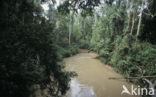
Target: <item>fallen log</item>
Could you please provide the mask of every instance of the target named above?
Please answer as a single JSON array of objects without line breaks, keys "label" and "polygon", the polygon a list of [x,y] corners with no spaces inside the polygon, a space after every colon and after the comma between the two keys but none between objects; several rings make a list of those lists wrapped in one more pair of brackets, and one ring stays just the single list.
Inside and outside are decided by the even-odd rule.
[{"label": "fallen log", "polygon": [[156,78],[156,75],[152,76],[143,76],[131,77],[110,77],[107,79],[135,79],[148,78]]}]

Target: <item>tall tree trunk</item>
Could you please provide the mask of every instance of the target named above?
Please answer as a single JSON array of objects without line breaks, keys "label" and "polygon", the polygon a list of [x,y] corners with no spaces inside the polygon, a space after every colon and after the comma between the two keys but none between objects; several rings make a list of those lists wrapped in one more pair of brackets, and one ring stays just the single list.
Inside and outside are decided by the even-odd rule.
[{"label": "tall tree trunk", "polygon": [[142,0],[141,10],[140,11],[139,20],[137,32],[136,36],[136,40],[137,40],[140,33],[140,31],[141,23],[142,19],[143,7],[144,0]]},{"label": "tall tree trunk", "polygon": [[126,9],[128,9],[129,4],[129,0],[127,0],[126,4],[127,2],[126,6]]},{"label": "tall tree trunk", "polygon": [[69,46],[71,43],[71,37],[73,30],[74,19],[73,18],[73,14],[74,13],[70,14],[70,18],[69,31]]},{"label": "tall tree trunk", "polygon": [[132,4],[131,2],[132,8],[132,15],[133,13],[132,21],[131,32],[130,31],[131,35],[133,35],[133,31],[135,22],[135,10],[133,5],[134,1],[132,0]]},{"label": "tall tree trunk", "polygon": [[69,46],[71,42],[71,15],[70,13],[70,17],[69,28]]},{"label": "tall tree trunk", "polygon": [[131,14],[133,6],[133,0],[131,0],[130,3],[130,8],[128,14],[128,24],[127,29],[129,33],[130,30],[131,18]]},{"label": "tall tree trunk", "polygon": [[135,22],[135,12],[133,8],[133,16],[132,21],[131,32],[130,31],[131,35],[133,35],[133,31]]}]

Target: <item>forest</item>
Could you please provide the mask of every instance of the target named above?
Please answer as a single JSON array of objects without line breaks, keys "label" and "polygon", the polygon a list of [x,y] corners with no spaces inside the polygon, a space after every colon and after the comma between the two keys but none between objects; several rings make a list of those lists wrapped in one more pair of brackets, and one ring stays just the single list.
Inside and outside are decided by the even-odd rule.
[{"label": "forest", "polygon": [[[73,77],[77,76],[76,72],[71,72],[64,69],[66,65],[62,62],[65,57],[69,57],[79,53],[78,49],[80,48],[95,52],[100,56],[96,57],[102,62],[110,66],[125,77],[141,77],[136,80],[126,80],[146,87],[149,85],[144,83],[142,77],[145,76],[155,76],[148,79],[153,83],[156,79],[156,16],[156,0],[0,0],[0,71],[0,97],[30,97],[34,92],[34,85],[39,85],[42,90],[47,89],[49,97],[62,97],[70,89],[69,83]],[[48,10],[45,10],[42,5],[48,6]]]}]

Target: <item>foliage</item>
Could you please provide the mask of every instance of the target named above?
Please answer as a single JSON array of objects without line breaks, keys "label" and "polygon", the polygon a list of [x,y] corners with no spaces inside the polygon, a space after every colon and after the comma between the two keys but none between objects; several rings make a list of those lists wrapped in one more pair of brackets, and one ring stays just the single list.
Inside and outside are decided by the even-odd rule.
[{"label": "foliage", "polygon": [[[143,23],[141,27],[142,31],[140,35],[139,36],[139,41],[138,41],[136,36],[135,35],[138,28],[134,26],[135,25],[140,21],[138,21],[133,17],[135,16],[131,17],[130,18],[131,14],[130,12],[130,17],[126,11],[124,5],[119,6],[115,4],[112,4],[111,8],[109,4],[109,6],[105,5],[102,11],[105,10],[104,16],[101,16],[98,20],[98,21],[94,23],[92,36],[91,41],[91,46],[93,50],[99,53],[99,59],[103,62],[112,66],[119,72],[126,76],[133,76],[131,77],[138,76],[149,76],[156,75],[156,50],[155,39],[152,37],[155,37],[155,29],[153,28],[155,23],[155,16],[154,18],[148,17],[150,16],[143,15]],[[141,4],[137,1],[134,5],[133,12],[138,12],[134,10],[138,10],[136,8]],[[134,18],[134,25],[133,24],[133,22],[129,21],[133,18]],[[143,83],[139,80],[136,82],[140,82],[139,84],[143,85]],[[134,27],[130,29],[130,25]],[[133,13],[133,15],[137,14],[138,13]]]},{"label": "foliage", "polygon": [[[41,89],[48,89],[48,93],[52,96],[57,97],[61,95],[66,93],[69,88],[68,83],[71,77],[75,75],[74,73],[70,72],[64,71],[64,65],[59,61],[59,57],[57,54],[58,50],[57,46],[60,45],[57,41],[55,43],[56,31],[55,21],[52,22],[44,17],[43,16],[43,11],[41,7],[41,2],[38,0],[10,0],[12,1],[6,0],[1,0],[0,3],[0,12],[1,10],[0,19],[0,74],[0,87],[1,85],[0,92],[0,96],[7,97],[27,97],[33,94],[33,92],[31,88],[35,85],[40,85]],[[71,47],[72,53],[74,53],[77,51]]]},{"label": "foliage", "polygon": [[78,51],[77,47],[78,49],[77,45],[73,44],[64,48],[63,47],[59,47],[58,51],[58,55],[59,55],[61,59],[65,57],[69,57],[78,53]]},{"label": "foliage", "polygon": [[[118,71],[122,73],[126,76],[135,76],[150,75],[148,76],[156,75],[156,42],[155,38],[156,10],[156,1],[154,0],[149,1],[145,0],[138,1],[132,0],[104,0],[104,2],[100,2],[100,0],[67,0],[58,7],[57,11],[53,4],[49,3],[49,10],[45,13],[40,4],[49,2],[46,0],[1,0],[0,3],[0,55],[0,91],[0,96],[11,97],[27,97],[33,94],[31,87],[35,85],[40,85],[41,89],[47,89],[51,96],[58,97],[66,93],[69,88],[68,83],[71,77],[75,76],[76,74],[72,72],[68,72],[64,70],[64,66],[61,61],[64,57],[68,57],[78,53],[78,48],[83,48],[95,51],[99,54],[99,59],[103,62],[112,66]],[[62,15],[59,11],[65,13]],[[51,1],[55,4],[55,0]],[[99,6],[98,9],[94,7]],[[71,14],[65,14],[67,13],[73,13]]]},{"label": "foliage", "polygon": [[92,28],[94,20],[94,18],[90,16],[89,16],[85,18],[81,16],[83,15],[78,15],[78,18],[75,18],[75,22],[74,26],[73,30],[74,29],[73,33],[73,37],[74,41],[78,46],[78,47],[82,48],[87,49],[89,48],[89,44],[92,36],[91,33],[92,35]]},{"label": "foliage", "polygon": [[[84,32],[89,31],[89,33],[84,34],[86,35],[81,34],[80,34],[79,38],[81,35],[83,36],[92,37],[87,40],[88,41],[80,39],[76,41],[81,42],[81,46],[83,43],[88,48],[95,51],[99,54],[99,59],[103,62],[112,66],[118,71],[122,73],[126,76],[140,76],[145,75],[151,76],[156,74],[156,48],[155,42],[156,42],[154,38],[155,36],[155,27],[154,29],[155,21],[155,8],[153,8],[153,5],[155,5],[155,1],[152,1],[153,3],[146,1],[148,5],[147,4],[147,8],[143,9],[143,13],[141,25],[139,27],[139,22],[138,18],[140,13],[141,2],[137,1],[132,2],[127,0],[126,4],[119,0],[120,1],[112,2],[114,1],[109,2],[105,1],[107,2],[102,4],[101,5],[97,11],[99,11],[94,13],[94,17],[91,17],[92,21],[92,24],[86,24],[91,26],[87,27],[84,28]],[[84,17],[83,21],[87,23],[86,19],[90,17]],[[79,33],[82,33],[83,29],[82,27],[80,30],[79,28]],[[137,34],[138,29],[138,28],[142,30],[138,33]],[[81,23],[79,24],[83,26],[83,22],[79,22]],[[139,34],[139,36],[136,35]],[[146,14],[148,13],[149,15]]]},{"label": "foliage", "polygon": [[58,8],[59,12],[63,13],[64,14],[70,13],[71,9],[72,10],[76,13],[78,13],[79,8],[82,12],[80,13],[84,16],[88,15],[87,14],[91,15],[93,13],[93,9],[100,4],[100,0],[86,0],[88,1],[84,0],[80,0],[82,1],[76,0],[66,0],[62,3],[64,4],[61,4]]}]

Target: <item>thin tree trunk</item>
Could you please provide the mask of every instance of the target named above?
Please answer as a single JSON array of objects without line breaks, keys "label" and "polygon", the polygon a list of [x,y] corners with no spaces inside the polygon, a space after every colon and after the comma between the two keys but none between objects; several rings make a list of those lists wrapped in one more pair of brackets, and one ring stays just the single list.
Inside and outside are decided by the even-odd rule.
[{"label": "thin tree trunk", "polygon": [[132,10],[133,14],[132,21],[131,32],[130,31],[131,35],[133,35],[133,31],[135,22],[135,10],[133,5],[134,1],[132,0]]},{"label": "thin tree trunk", "polygon": [[133,6],[133,0],[131,0],[130,3],[130,7],[128,15],[128,27],[127,29],[129,32],[130,28],[131,17],[131,13]]},{"label": "thin tree trunk", "polygon": [[[136,40],[137,40],[140,33],[140,29],[142,18],[143,8],[141,8],[139,19],[138,27],[136,36]],[[142,0],[142,6],[140,7],[143,7],[144,0]]]},{"label": "thin tree trunk", "polygon": [[69,29],[69,46],[71,42],[71,16],[70,14],[70,18]]},{"label": "thin tree trunk", "polygon": [[135,22],[135,11],[133,9],[133,15],[132,22],[131,31],[131,35],[133,35],[133,31]]},{"label": "thin tree trunk", "polygon": [[73,12],[70,16],[70,20],[69,29],[69,46],[71,43],[71,35],[73,31],[73,23],[74,25],[73,16]]},{"label": "thin tree trunk", "polygon": [[129,0],[127,0],[126,9],[127,9],[129,4]]}]

